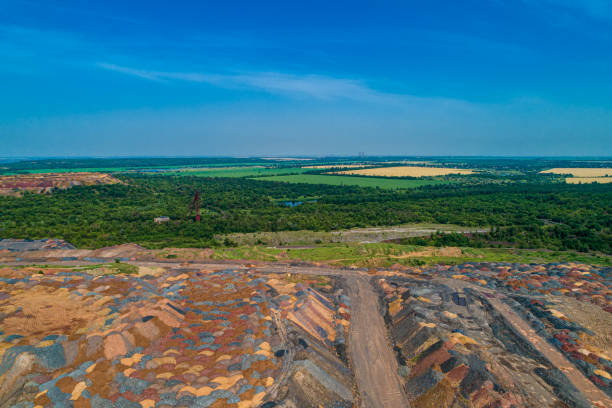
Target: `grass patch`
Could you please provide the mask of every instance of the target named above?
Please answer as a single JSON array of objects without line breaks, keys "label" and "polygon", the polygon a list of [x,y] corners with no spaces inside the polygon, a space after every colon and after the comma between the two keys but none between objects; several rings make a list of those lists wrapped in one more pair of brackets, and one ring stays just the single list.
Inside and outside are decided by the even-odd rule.
[{"label": "grass patch", "polygon": [[19,265],[11,266],[9,267],[18,269],[31,268],[35,268],[41,271],[48,269],[58,269],[90,273],[95,275],[120,274],[138,274],[138,267],[131,264],[119,262],[115,262],[113,263],[108,263],[100,264],[67,266],[52,264],[39,264]]},{"label": "grass patch", "polygon": [[235,259],[256,260],[270,262],[277,261],[282,255],[283,250],[279,250],[255,246],[241,246],[243,247],[229,248],[215,248],[212,259],[222,260]]},{"label": "grass patch", "polygon": [[353,243],[320,245],[312,248],[284,249],[279,249],[260,246],[241,246],[233,248],[223,248],[215,249],[213,259],[225,260],[230,259],[244,259],[264,261],[302,261],[318,263],[325,263],[333,266],[376,267],[389,267],[395,264],[410,266],[424,266],[438,264],[459,264],[469,262],[493,262],[538,263],[575,262],[604,266],[612,266],[612,257],[606,255],[588,254],[569,251],[554,251],[506,248],[458,248],[456,256],[439,255],[439,248],[383,243],[365,244]]},{"label": "grass patch", "polygon": [[264,177],[259,178],[260,180],[281,182],[294,183],[317,184],[339,185],[381,188],[386,189],[405,189],[419,187],[429,185],[448,184],[449,182],[444,180],[430,179],[422,180],[400,179],[392,179],[368,177],[343,176],[337,175],[300,174],[299,174],[293,175],[284,175]]},{"label": "grass patch", "polygon": [[[444,255],[440,248],[386,243],[361,244],[357,243],[338,243],[317,246],[312,248],[280,249],[261,246],[246,246],[214,248],[211,252],[210,259],[219,260],[247,260],[269,262],[282,262],[303,261],[341,267],[378,268],[388,268],[395,264],[417,267],[439,264],[460,264],[468,262],[550,263],[561,263],[574,262],[606,267],[612,265],[612,256],[607,255],[580,253],[569,251],[555,251],[507,248],[454,248],[451,255]],[[116,262],[112,263],[78,266],[38,265],[20,265],[15,268],[55,269],[60,268],[102,275],[107,274],[138,274],[138,267],[126,263]],[[160,253],[160,257],[171,258],[192,259],[188,253],[186,257]]]},{"label": "grass patch", "polygon": [[134,265],[118,262],[120,263],[115,263],[109,264],[104,266],[104,268],[111,271],[110,273],[115,274],[137,274],[138,272],[138,267]]}]

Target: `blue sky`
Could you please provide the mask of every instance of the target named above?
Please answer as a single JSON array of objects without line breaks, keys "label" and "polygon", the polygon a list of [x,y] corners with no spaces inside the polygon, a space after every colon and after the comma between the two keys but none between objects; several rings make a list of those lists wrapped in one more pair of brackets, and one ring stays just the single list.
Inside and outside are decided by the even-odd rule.
[{"label": "blue sky", "polygon": [[434,155],[612,155],[612,2],[608,0],[452,0],[367,2],[363,1],[255,2],[162,1],[73,1],[3,0],[0,5],[0,156],[233,155],[353,155],[364,150],[367,154]]}]

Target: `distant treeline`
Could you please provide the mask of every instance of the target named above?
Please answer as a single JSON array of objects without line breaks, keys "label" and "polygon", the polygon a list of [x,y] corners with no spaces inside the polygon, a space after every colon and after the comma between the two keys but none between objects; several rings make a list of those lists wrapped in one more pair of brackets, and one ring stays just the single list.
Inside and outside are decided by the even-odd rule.
[{"label": "distant treeline", "polygon": [[166,166],[170,167],[175,166],[208,166],[237,163],[244,164],[260,164],[265,160],[254,158],[68,158],[66,159],[47,159],[29,160],[7,163],[2,165],[4,172],[26,170],[55,169],[122,168],[161,167]]},{"label": "distant treeline", "polygon": [[[493,231],[485,236],[441,235],[419,242],[438,245],[486,246],[498,245],[559,250],[599,251],[612,254],[612,185],[518,184],[456,185],[431,186],[399,191],[347,186],[292,184],[237,178],[207,178],[187,176],[135,175],[120,177],[128,184],[84,187],[80,186],[46,195],[26,194],[22,198],[0,197],[0,238],[62,238],[80,247],[100,247],[132,241],[150,247],[216,245],[214,234],[245,232],[293,230],[328,230],[419,222],[491,227]],[[196,189],[202,196],[202,222],[196,223],[189,214],[188,208]],[[317,202],[307,202],[294,208],[278,205],[279,200],[305,201],[310,197],[317,197]],[[152,218],[163,215],[171,217],[169,224],[156,225]]]},{"label": "distant treeline", "polygon": [[196,157],[156,158],[152,157],[132,158],[56,158],[23,160],[17,161],[5,160],[0,167],[0,173],[52,169],[122,168],[190,166],[247,165],[266,165],[275,166],[324,164],[369,163],[383,166],[400,165],[402,161],[427,162],[439,166],[448,166],[462,168],[469,168],[488,169],[502,171],[515,170],[533,172],[552,167],[609,167],[612,162],[612,158],[531,158],[509,157],[415,157],[393,156],[372,156],[370,157],[325,157],[307,161],[293,160],[268,160],[261,158],[211,157]]}]

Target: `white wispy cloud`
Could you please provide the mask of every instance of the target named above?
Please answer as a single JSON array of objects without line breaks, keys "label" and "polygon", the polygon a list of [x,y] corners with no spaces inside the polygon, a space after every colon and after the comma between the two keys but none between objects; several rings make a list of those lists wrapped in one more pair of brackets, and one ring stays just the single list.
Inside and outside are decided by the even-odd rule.
[{"label": "white wispy cloud", "polygon": [[254,72],[231,74],[224,74],[189,72],[175,72],[144,70],[104,62],[95,64],[100,68],[157,82],[178,81],[183,81],[206,84],[226,88],[250,89],[264,91],[269,93],[312,97],[320,99],[349,99],[363,101],[379,101],[392,99],[393,95],[380,92],[370,87],[362,81],[353,79],[339,78],[312,74],[300,75],[277,72]]},{"label": "white wispy cloud", "polygon": [[311,74],[300,75],[280,72],[244,72],[232,74],[226,74],[186,72],[157,71],[140,69],[108,63],[95,64],[100,68],[151,81],[170,84],[174,81],[181,81],[205,84],[222,88],[237,90],[252,90],[266,92],[270,94],[299,99],[308,98],[320,101],[332,101],[339,100],[370,104],[380,107],[388,108],[397,112],[437,110],[441,112],[461,112],[465,114],[475,114],[483,109],[482,104],[464,100],[437,96],[429,97],[400,93],[387,92],[371,87],[364,80],[343,78]]},{"label": "white wispy cloud", "polygon": [[[392,106],[403,106],[413,103],[426,103],[433,101],[445,104],[460,104],[465,102],[458,100],[439,98],[429,98],[383,91],[370,86],[366,81],[359,79],[316,74],[299,74],[280,72],[275,70],[215,72],[176,71],[144,69],[131,64],[116,64],[105,59],[108,58],[125,60],[126,56],[116,52],[109,46],[88,40],[70,32],[43,30],[29,27],[0,24],[0,56],[16,61],[11,69],[22,71],[28,67],[34,71],[39,65],[32,63],[24,66],[23,59],[44,59],[46,63],[52,62],[72,66],[91,66],[93,61],[102,61],[93,64],[99,68],[146,80],[162,83],[171,83],[177,81],[206,84],[227,89],[263,91],[272,94],[302,98],[306,97],[322,100],[332,100],[339,99],[382,104]],[[6,70],[10,67],[0,65],[0,70]]]}]

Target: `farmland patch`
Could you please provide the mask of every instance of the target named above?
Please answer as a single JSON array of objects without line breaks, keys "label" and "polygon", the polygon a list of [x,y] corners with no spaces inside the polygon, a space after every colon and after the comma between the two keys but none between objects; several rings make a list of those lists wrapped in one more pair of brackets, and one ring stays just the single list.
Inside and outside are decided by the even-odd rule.
[{"label": "farmland patch", "polygon": [[354,177],[338,175],[297,174],[293,175],[262,177],[260,180],[274,181],[292,183],[321,184],[354,186],[367,187],[377,187],[385,189],[398,189],[413,188],[428,185],[435,185],[448,183],[446,181],[440,180],[403,180],[381,179],[362,177]]},{"label": "farmland patch", "polygon": [[587,178],[598,177],[603,177],[612,176],[612,168],[553,168],[548,170],[543,171],[540,173],[559,174],[569,174],[575,177]]},{"label": "farmland patch", "polygon": [[168,175],[189,176],[212,177],[253,177],[296,174],[303,173],[311,169],[305,168],[280,168],[274,167],[274,168],[259,166],[254,166],[250,167],[239,167],[217,168],[202,168],[182,169],[178,171],[172,171],[164,173]]},{"label": "farmland patch", "polygon": [[612,177],[569,177],[565,179],[566,183],[573,184],[579,184],[602,183],[612,183]]},{"label": "farmland patch", "polygon": [[396,177],[425,177],[440,176],[454,174],[468,175],[474,173],[474,171],[469,169],[444,168],[440,167],[405,166],[404,166],[397,166],[393,167],[386,167],[366,169],[352,170],[343,171],[337,173],[340,174],[359,175],[368,176]]}]

